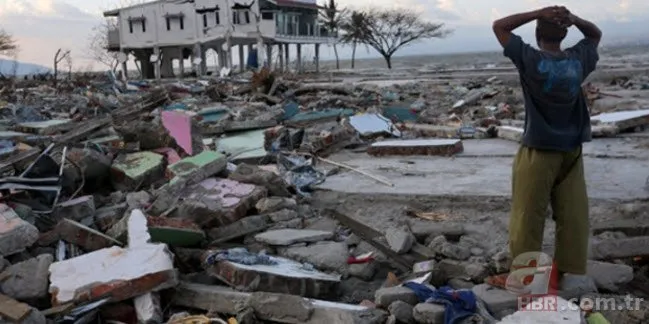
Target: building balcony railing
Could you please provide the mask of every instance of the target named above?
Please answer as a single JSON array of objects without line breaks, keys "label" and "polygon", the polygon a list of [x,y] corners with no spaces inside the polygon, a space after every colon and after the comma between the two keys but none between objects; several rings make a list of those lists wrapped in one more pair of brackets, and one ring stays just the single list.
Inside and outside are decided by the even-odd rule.
[{"label": "building balcony railing", "polygon": [[107,39],[107,45],[108,49],[119,49],[120,47],[120,42],[119,29],[115,28],[111,28],[113,29],[108,30]]},{"label": "building balcony railing", "polygon": [[336,33],[329,33],[327,29],[323,27],[309,28],[305,26],[288,25],[283,28],[283,26],[277,26],[277,35],[285,37],[312,37],[333,38],[337,37]]}]

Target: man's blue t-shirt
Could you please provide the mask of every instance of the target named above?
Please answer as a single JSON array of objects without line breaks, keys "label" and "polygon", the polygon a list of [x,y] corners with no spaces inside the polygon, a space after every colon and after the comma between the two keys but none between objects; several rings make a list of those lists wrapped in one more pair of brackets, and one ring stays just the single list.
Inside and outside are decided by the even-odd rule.
[{"label": "man's blue t-shirt", "polygon": [[591,140],[590,117],[586,101],[581,85],[588,75],[595,70],[599,58],[596,43],[588,39],[584,39],[574,46],[565,50],[560,54],[554,54],[536,50],[526,43],[517,35],[512,35],[504,50],[504,55],[512,60],[519,72],[524,98],[526,116],[522,144],[529,147],[539,149],[565,151],[572,151],[583,143]]}]

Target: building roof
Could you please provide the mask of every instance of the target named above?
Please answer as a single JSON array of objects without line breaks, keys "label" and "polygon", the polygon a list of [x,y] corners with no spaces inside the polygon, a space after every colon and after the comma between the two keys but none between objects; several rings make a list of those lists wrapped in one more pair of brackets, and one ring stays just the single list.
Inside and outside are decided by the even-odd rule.
[{"label": "building roof", "polygon": [[276,1],[271,1],[276,3],[276,5],[283,7],[294,7],[303,8],[316,9],[320,8],[315,1],[301,0],[274,0]]}]

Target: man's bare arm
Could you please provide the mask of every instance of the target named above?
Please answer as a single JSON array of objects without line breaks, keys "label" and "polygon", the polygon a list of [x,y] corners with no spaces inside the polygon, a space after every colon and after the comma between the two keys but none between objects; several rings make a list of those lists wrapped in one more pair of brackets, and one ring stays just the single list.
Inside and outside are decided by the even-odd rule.
[{"label": "man's bare arm", "polygon": [[504,47],[508,44],[513,31],[519,27],[537,19],[540,17],[540,10],[537,10],[528,12],[511,15],[497,20],[493,23],[492,27],[495,34],[500,44]]},{"label": "man's bare arm", "polygon": [[571,13],[570,19],[572,24],[577,27],[584,36],[586,38],[592,41],[598,46],[602,36],[601,31],[595,24],[591,22],[581,18]]},{"label": "man's bare arm", "polygon": [[542,19],[562,25],[565,25],[569,18],[570,13],[565,7],[559,6],[551,6],[538,10],[522,13],[512,15],[495,21],[492,26],[493,30],[501,45],[504,47],[508,44],[513,31],[519,27],[537,19]]}]

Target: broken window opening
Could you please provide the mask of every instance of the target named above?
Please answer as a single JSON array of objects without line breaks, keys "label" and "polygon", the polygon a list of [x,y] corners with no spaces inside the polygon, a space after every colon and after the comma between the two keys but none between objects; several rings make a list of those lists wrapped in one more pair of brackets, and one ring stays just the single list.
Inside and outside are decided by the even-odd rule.
[{"label": "broken window opening", "polygon": [[233,11],[233,13],[231,14],[233,14],[232,18],[233,20],[233,24],[240,24],[239,15],[238,11]]},{"label": "broken window opening", "polygon": [[272,12],[262,12],[261,17],[262,15],[262,20],[273,20],[274,18],[274,13]]},{"label": "broken window opening", "polygon": [[180,17],[179,22],[181,31],[182,30],[184,30],[184,17]]},{"label": "broken window opening", "polygon": [[246,24],[250,24],[250,15],[249,11],[244,11],[244,19]]},{"label": "broken window opening", "polygon": [[202,15],[203,19],[203,27],[206,28],[208,27],[208,22],[207,15],[205,14]]},{"label": "broken window opening", "polygon": [[169,32],[171,29],[170,18],[167,17],[166,20],[166,28]]},{"label": "broken window opening", "polygon": [[133,28],[133,21],[130,20],[128,21],[129,25],[129,31],[132,35],[134,31]]},{"label": "broken window opening", "polygon": [[146,22],[144,21],[141,22],[142,28],[142,32],[145,33],[146,31]]},{"label": "broken window opening", "polygon": [[216,11],[215,12],[215,23],[216,25],[220,25],[220,14],[218,10]]}]

